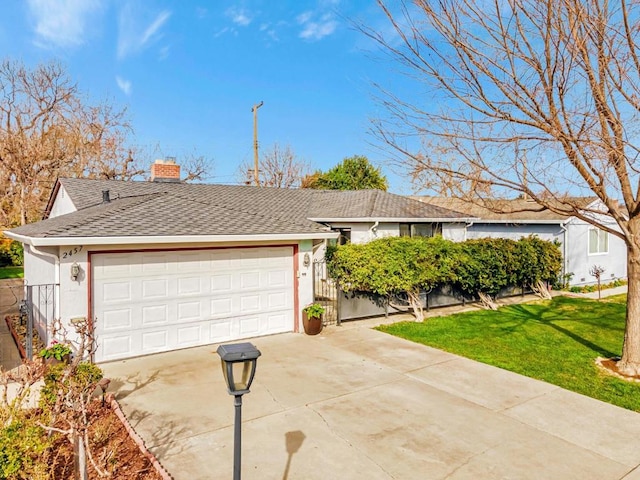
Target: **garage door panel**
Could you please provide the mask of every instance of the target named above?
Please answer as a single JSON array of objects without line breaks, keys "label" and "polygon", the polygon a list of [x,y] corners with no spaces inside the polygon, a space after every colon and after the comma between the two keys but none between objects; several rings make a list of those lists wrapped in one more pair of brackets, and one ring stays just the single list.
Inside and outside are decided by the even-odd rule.
[{"label": "garage door panel", "polygon": [[106,337],[100,341],[100,346],[102,349],[102,355],[106,358],[124,358],[132,355],[132,342],[133,338],[131,335],[121,334],[123,335],[118,335]]},{"label": "garage door panel", "polygon": [[287,316],[281,313],[267,315],[266,324],[267,322],[266,329],[268,331],[276,331],[283,332],[287,331]]},{"label": "garage door panel", "polygon": [[286,293],[282,292],[278,292],[276,293],[269,293],[265,294],[266,298],[266,304],[267,308],[272,309],[279,309],[286,308],[287,302],[287,297]]},{"label": "garage door panel", "polygon": [[176,268],[177,272],[182,274],[191,273],[196,273],[209,270],[210,266],[210,259],[203,259],[203,255],[197,252],[189,253],[176,252],[176,259],[177,257]]},{"label": "garage door panel", "polygon": [[259,327],[260,323],[260,319],[257,315],[255,316],[243,317],[239,319],[240,335],[244,337],[256,336],[260,335],[260,329]]},{"label": "garage door panel", "polygon": [[228,274],[217,275],[211,276],[211,292],[231,292],[233,288],[232,276],[229,272]]},{"label": "garage door panel", "polygon": [[204,300],[198,300],[191,302],[182,302],[178,304],[178,313],[177,318],[178,322],[185,322],[203,320],[203,314],[202,310]]},{"label": "garage door panel", "polygon": [[239,290],[249,290],[256,289],[260,287],[260,271],[252,271],[241,274],[240,279]]},{"label": "garage door panel", "polygon": [[125,254],[95,254],[93,261],[93,277],[95,331],[98,348],[95,360],[104,361],[180,348],[293,330],[294,321],[294,297],[293,252],[291,247],[206,250],[177,252],[141,252]]},{"label": "garage door panel", "polygon": [[233,302],[232,298],[221,298],[211,300],[211,316],[214,317],[224,316],[228,316],[232,315],[233,309]]},{"label": "garage door panel", "polygon": [[128,330],[133,327],[132,320],[131,309],[127,308],[123,309],[104,311],[102,317],[95,320],[102,323],[102,328],[106,331]]},{"label": "garage door panel", "polygon": [[166,329],[158,329],[156,330],[152,330],[137,332],[140,336],[142,344],[142,353],[147,353],[159,351],[166,351],[170,347],[169,342],[169,331]]},{"label": "garage door panel", "polygon": [[154,305],[145,306],[141,308],[142,315],[141,320],[142,327],[151,327],[155,326],[159,324],[167,324],[169,320],[169,309],[168,305],[164,304]]},{"label": "garage door panel", "polygon": [[175,262],[167,261],[167,255],[159,252],[157,253],[146,253],[141,256],[141,266],[142,264],[141,273],[144,275],[165,274],[170,272],[172,265],[175,265]]},{"label": "garage door panel", "polygon": [[259,311],[261,307],[260,297],[259,293],[254,295],[244,295],[240,297],[240,306],[239,311],[240,315]]},{"label": "garage door panel", "polygon": [[216,320],[209,323],[209,342],[213,343],[230,340],[238,333],[233,331],[235,324],[232,320],[228,318],[226,319]]},{"label": "garage door panel", "polygon": [[177,347],[186,347],[190,346],[199,345],[203,336],[204,330],[204,325],[191,325],[187,326],[176,326],[177,340]]},{"label": "garage door panel", "polygon": [[129,281],[123,281],[121,282],[114,282],[106,283],[102,285],[102,296],[106,302],[131,301],[133,297],[131,289],[131,285]]},{"label": "garage door panel", "polygon": [[177,291],[178,295],[182,296],[195,295],[202,294],[204,290],[203,279],[199,277],[184,277],[178,278],[177,285]]},{"label": "garage door panel", "polygon": [[264,274],[267,276],[266,280],[266,284],[271,287],[281,287],[287,285],[287,272],[283,270],[279,270],[277,271],[271,271]]},{"label": "garage door panel", "polygon": [[156,279],[152,280],[142,280],[142,300],[145,300],[159,298],[166,298],[169,293],[169,285],[167,279]]}]

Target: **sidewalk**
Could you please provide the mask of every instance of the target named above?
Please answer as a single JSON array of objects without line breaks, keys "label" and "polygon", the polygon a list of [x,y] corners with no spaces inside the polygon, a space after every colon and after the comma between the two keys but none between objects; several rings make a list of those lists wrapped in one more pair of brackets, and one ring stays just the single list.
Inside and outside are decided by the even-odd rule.
[{"label": "sidewalk", "polygon": [[5,370],[10,370],[21,365],[21,358],[18,350],[6,324],[5,317],[10,314],[18,313],[18,297],[22,294],[21,287],[23,283],[23,279],[10,279],[8,280],[0,280],[0,366]]},{"label": "sidewalk", "polygon": [[[622,294],[626,294],[628,290],[627,285],[622,286],[608,289],[602,289],[601,294],[602,298]],[[572,296],[594,299],[598,299],[598,293],[596,290],[595,292],[583,293],[571,293]]]}]

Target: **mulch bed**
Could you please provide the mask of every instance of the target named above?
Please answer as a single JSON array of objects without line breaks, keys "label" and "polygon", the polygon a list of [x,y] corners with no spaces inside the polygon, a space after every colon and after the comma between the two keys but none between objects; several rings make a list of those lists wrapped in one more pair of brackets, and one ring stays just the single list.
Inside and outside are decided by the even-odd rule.
[{"label": "mulch bed", "polygon": [[615,376],[624,380],[634,382],[640,382],[640,375],[629,376],[620,372],[617,366],[618,359],[613,358],[604,358],[598,357],[596,360],[596,364],[607,374]]},{"label": "mulch bed", "polygon": [[[111,478],[122,480],[168,480],[172,478],[147,449],[140,438],[129,424],[113,395],[108,394],[104,406],[101,400],[97,400],[91,404],[89,415],[89,438],[93,455],[99,467],[111,474]],[[54,443],[51,462],[52,480],[73,478],[73,447],[67,437],[59,435]],[[19,315],[7,315],[5,320],[23,359],[26,358],[25,350],[26,344],[26,326],[22,323]],[[45,346],[34,328],[33,343],[34,358]],[[102,480],[89,461],[87,459],[89,480]]]},{"label": "mulch bed", "polygon": [[[26,324],[21,319],[20,315],[6,315],[5,320],[22,358],[26,359],[26,345],[27,329]],[[34,328],[32,342],[34,358],[45,346],[39,336],[37,329]]]},{"label": "mulch bed", "polygon": [[[160,480],[171,478],[158,472],[149,457],[142,453],[138,445],[130,436],[128,431],[108,402],[103,407],[100,399],[92,403],[89,414],[90,418],[89,438],[96,463],[104,470],[110,473],[112,478],[122,480]],[[64,436],[60,435],[55,441],[53,459],[54,479],[66,479],[73,478],[73,448],[70,441]],[[88,460],[89,480],[101,480],[106,477],[100,477]]]}]

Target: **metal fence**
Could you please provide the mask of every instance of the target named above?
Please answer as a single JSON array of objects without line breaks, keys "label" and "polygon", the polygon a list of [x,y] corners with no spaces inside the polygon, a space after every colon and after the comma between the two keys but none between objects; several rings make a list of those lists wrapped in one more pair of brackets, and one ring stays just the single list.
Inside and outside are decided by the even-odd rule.
[{"label": "metal fence", "polygon": [[14,333],[20,340],[25,339],[19,347],[26,358],[32,359],[34,355],[34,337],[37,336],[42,344],[47,345],[50,339],[51,329],[58,314],[56,310],[56,301],[59,285],[55,284],[25,285],[20,282],[5,284],[0,289],[0,311],[3,317],[3,322],[5,316],[18,317],[18,322],[11,322]]},{"label": "metal fence", "polygon": [[314,303],[319,303],[325,308],[324,325],[333,324],[340,324],[339,307],[339,298],[337,285],[334,280],[329,277],[325,259],[321,260],[314,260],[313,265],[313,279]]}]

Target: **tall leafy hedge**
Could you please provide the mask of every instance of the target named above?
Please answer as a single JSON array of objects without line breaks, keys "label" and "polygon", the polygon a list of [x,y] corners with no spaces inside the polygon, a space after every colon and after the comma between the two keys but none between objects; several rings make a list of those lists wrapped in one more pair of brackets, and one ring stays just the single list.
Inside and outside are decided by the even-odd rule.
[{"label": "tall leafy hedge", "polygon": [[385,296],[402,293],[407,295],[418,316],[420,291],[454,281],[455,260],[458,255],[458,245],[438,237],[428,238],[387,237],[364,244],[350,244],[338,247],[333,254],[328,264],[330,274],[338,283],[341,289],[346,292],[366,292]]},{"label": "tall leafy hedge", "polygon": [[479,294],[494,296],[504,288],[516,286],[533,286],[540,282],[553,282],[558,278],[562,265],[562,257],[557,245],[532,236],[516,240],[498,238],[477,239],[456,243],[439,237],[427,238],[387,237],[364,244],[351,244],[340,246],[332,254],[328,264],[330,274],[344,292],[363,292],[386,296],[403,293],[407,295],[417,316],[422,317],[419,308],[419,291],[449,284],[465,296],[475,296]]}]

